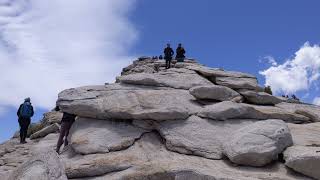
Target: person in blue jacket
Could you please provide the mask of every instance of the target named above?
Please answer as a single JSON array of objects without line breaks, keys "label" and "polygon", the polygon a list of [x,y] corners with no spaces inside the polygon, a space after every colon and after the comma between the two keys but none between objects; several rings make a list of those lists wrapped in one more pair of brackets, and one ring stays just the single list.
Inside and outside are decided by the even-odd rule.
[{"label": "person in blue jacket", "polygon": [[19,108],[17,112],[18,120],[20,127],[20,143],[22,144],[27,143],[26,141],[28,129],[31,122],[31,118],[34,114],[34,110],[32,104],[31,105],[31,100],[30,98],[26,98],[23,103],[19,106]]}]

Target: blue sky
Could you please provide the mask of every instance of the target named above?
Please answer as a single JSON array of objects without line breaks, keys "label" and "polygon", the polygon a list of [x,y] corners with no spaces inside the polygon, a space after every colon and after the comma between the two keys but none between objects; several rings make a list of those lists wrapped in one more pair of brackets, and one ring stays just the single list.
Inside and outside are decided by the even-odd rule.
[{"label": "blue sky", "polygon": [[[231,0],[218,1],[214,0],[163,0],[159,1],[143,0],[134,1],[122,0],[111,0],[107,2],[95,0],[88,4],[74,0],[70,0],[67,4],[61,0],[57,0],[55,6],[38,3],[33,4],[35,8],[25,12],[39,15],[43,13],[49,17],[41,21],[30,21],[27,27],[9,13],[3,13],[5,9],[0,6],[0,57],[9,61],[0,60],[2,66],[0,76],[17,77],[10,79],[0,79],[5,89],[0,98],[0,142],[10,137],[18,128],[15,112],[18,105],[26,96],[31,96],[37,109],[33,122],[38,121],[47,109],[53,108],[57,93],[61,90],[66,88],[90,84],[101,84],[107,81],[112,81],[121,68],[130,62],[133,57],[143,55],[159,55],[168,41],[174,46],[178,43],[182,42],[187,51],[187,56],[198,59],[200,63],[213,67],[252,73],[258,77],[260,84],[264,85],[267,78],[258,72],[268,70],[268,77],[269,83],[274,83],[280,94],[294,92],[306,102],[313,102],[316,97],[320,96],[317,89],[318,79],[310,81],[310,67],[317,67],[311,62],[319,63],[318,52],[320,29],[320,2],[315,0],[301,1],[284,0],[280,1],[273,0],[267,1],[245,0],[241,1]],[[35,59],[29,67],[36,67],[40,74],[29,72],[35,84],[25,84],[19,81],[25,74],[19,75],[9,73],[14,72],[21,72],[25,64],[25,59]],[[304,77],[294,77],[301,71],[299,59],[311,58],[309,66],[303,66],[302,71],[307,73],[308,87],[301,85],[291,88],[290,84],[300,83],[299,79]],[[284,83],[274,82],[275,75],[281,79],[281,75],[293,73],[293,79],[282,78]],[[57,10],[65,17],[71,17],[62,22],[58,15]],[[74,3],[74,12],[61,5],[69,5]],[[271,60],[275,60],[274,68],[270,70]],[[312,69],[313,77],[320,69]],[[30,35],[21,38],[21,32]],[[46,65],[42,73],[40,64]],[[51,23],[60,25],[52,28]],[[11,29],[17,27],[16,24],[20,24],[19,29]],[[66,72],[62,65],[68,66]],[[297,51],[302,57],[296,56]],[[49,64],[54,61],[56,66]],[[6,38],[7,33],[13,33]],[[77,46],[73,51],[75,41]],[[75,36],[78,32],[82,36]],[[20,4],[16,7],[25,7]],[[70,70],[72,66],[76,70]],[[70,42],[64,39],[71,39]],[[306,42],[310,44],[304,46]],[[2,14],[6,15],[3,19]]]}]

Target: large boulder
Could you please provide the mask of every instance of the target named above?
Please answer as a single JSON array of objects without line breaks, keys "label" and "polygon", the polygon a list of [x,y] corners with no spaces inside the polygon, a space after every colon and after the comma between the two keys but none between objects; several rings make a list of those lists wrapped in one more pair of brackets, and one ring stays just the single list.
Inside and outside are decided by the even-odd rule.
[{"label": "large boulder", "polygon": [[250,90],[239,90],[238,92],[243,96],[244,96],[246,100],[250,103],[260,105],[274,105],[282,102],[284,101],[280,98],[275,96],[273,96],[267,93],[263,92],[258,92]]},{"label": "large boulder", "polygon": [[136,73],[152,73],[156,72],[154,68],[153,69],[153,64],[157,63],[155,62],[157,61],[150,58],[145,58],[147,59],[140,59],[133,61],[133,63],[126,67],[122,69],[121,75],[126,75]]},{"label": "large boulder", "polygon": [[271,106],[260,106],[250,105],[242,103],[237,103],[229,101],[225,101],[219,103],[207,106],[198,113],[199,117],[209,118],[218,120],[237,119],[259,119],[263,120],[268,119],[280,119],[285,121],[299,123],[303,122],[307,122],[310,120],[307,117],[287,111],[283,109]]},{"label": "large boulder", "polygon": [[73,125],[70,132],[71,137],[70,138],[71,145],[75,152],[82,154],[106,153],[113,151],[117,151],[125,149],[132,145],[141,135],[147,131],[137,127],[133,126],[127,122],[112,121],[104,120],[100,120],[84,118],[78,118],[76,122]]},{"label": "large boulder", "polygon": [[23,164],[9,176],[8,180],[33,180],[37,179],[46,180],[67,180],[64,169],[64,164],[60,162],[60,160],[57,153],[53,151],[49,151],[47,152],[43,152],[38,154],[34,156],[29,160]]},{"label": "large boulder", "polygon": [[[60,93],[57,103],[63,111],[77,115],[78,117],[70,132],[69,139],[69,145],[63,148],[59,157],[66,168],[58,165],[61,169],[65,169],[69,179],[87,180],[152,179],[225,179],[231,180],[264,179],[309,179],[309,178],[286,167],[284,163],[276,162],[264,167],[237,166],[226,158],[223,143],[232,142],[234,138],[234,133],[261,120],[267,119],[271,117],[283,119],[289,122],[302,122],[307,123],[309,118],[295,112],[290,112],[283,108],[268,106],[257,106],[241,103],[231,97],[242,97],[234,91],[241,91],[245,88],[257,92],[261,90],[254,76],[243,73],[226,71],[219,69],[207,68],[189,60],[182,63],[177,63],[173,60],[171,69],[164,69],[165,61],[143,57],[136,61],[131,65],[123,69],[122,77],[118,78],[118,83],[81,87],[66,90]],[[50,154],[56,145],[59,134],[50,132],[47,136],[29,140],[27,144],[19,144],[19,139],[12,139],[4,144],[0,144],[0,180],[6,180],[12,172],[16,170],[31,157],[36,157],[44,152]],[[250,128],[246,131],[257,130],[252,133],[238,135],[243,138],[238,141],[243,148],[251,152],[258,151],[257,159],[262,163],[274,158],[280,148],[290,141],[283,143],[273,137],[282,136],[268,131],[271,125],[262,125],[258,128]],[[26,166],[20,176],[29,179],[47,179],[51,171],[42,160],[36,161]],[[44,118],[33,130],[38,131],[52,124],[59,123],[62,115],[58,112],[49,112]],[[303,137],[300,133],[294,141],[310,146],[317,146],[316,135],[303,141]],[[218,81],[224,82],[227,86],[216,85]],[[216,103],[224,100],[232,100],[233,102]],[[216,91],[212,91],[212,86],[220,88]],[[208,88],[191,89],[199,86]],[[49,165],[50,167],[58,170],[55,165]],[[203,113],[203,118],[196,116]],[[215,103],[218,106],[207,106]],[[236,150],[242,149],[234,145]],[[242,157],[247,155],[240,152]],[[60,179],[57,176],[51,179]],[[278,129],[283,125],[277,125]],[[312,133],[304,133],[308,136]],[[258,148],[268,148],[262,150]]]},{"label": "large boulder", "polygon": [[285,148],[293,144],[291,135],[288,127],[284,121],[278,120],[268,120],[264,121],[260,121],[242,128],[236,131],[227,139],[223,145],[225,155],[233,162],[237,164],[243,165],[254,166],[263,166],[273,161],[278,159],[278,154],[282,153]]},{"label": "large boulder", "polygon": [[57,123],[60,124],[63,114],[62,112],[56,111],[52,111],[50,112],[44,113],[44,116],[42,120],[42,124],[43,122],[46,126]]},{"label": "large boulder", "polygon": [[277,107],[285,109],[291,112],[300,114],[310,118],[312,121],[316,122],[320,122],[320,107],[315,105],[306,104],[288,103],[283,102],[283,103],[278,104],[276,105]]},{"label": "large boulder", "polygon": [[164,73],[166,74],[158,73],[152,73],[154,74],[147,73],[129,74],[131,75],[122,76],[118,77],[117,80],[122,83],[139,85],[167,87],[171,87],[177,89],[185,89],[187,90],[195,86],[206,85],[211,85],[212,83],[208,80],[193,72],[194,73]]},{"label": "large boulder", "polygon": [[83,117],[102,119],[122,119],[161,120],[168,120],[187,119],[192,114],[194,114],[200,110],[201,106],[196,103],[194,97],[185,90],[116,90],[112,91],[104,90],[93,90],[87,91],[80,88],[78,89],[72,89],[66,90],[59,94],[59,98],[57,103],[63,111]]},{"label": "large boulder", "polygon": [[257,91],[261,91],[261,87],[258,84],[258,82],[256,78],[247,78],[229,77],[216,77],[215,79],[215,83],[219,85],[228,87],[234,89],[248,89]]},{"label": "large boulder", "polygon": [[157,128],[162,136],[166,141],[166,145],[168,149],[181,153],[186,154],[191,154],[204,157],[211,159],[222,159],[223,157],[222,143],[226,141],[226,137],[236,130],[241,128],[254,122],[253,120],[234,120],[226,122],[207,120],[196,116],[192,116],[186,120],[176,121],[167,121],[159,123]]},{"label": "large boulder", "polygon": [[147,133],[142,136],[141,139],[137,140],[134,145],[122,151],[113,152],[105,154],[94,154],[82,156],[76,156],[72,158],[64,160],[66,164],[66,173],[69,179],[73,179],[77,178],[82,179],[98,180],[111,179],[111,180],[122,179],[205,179],[212,180],[217,179],[241,180],[256,179],[282,179],[293,180],[298,178],[301,179],[308,179],[300,175],[294,174],[287,171],[283,165],[278,163],[265,168],[237,167],[231,166],[224,161],[212,160],[194,156],[188,156],[173,152],[168,151],[166,147],[162,144],[162,140],[154,133]]},{"label": "large boulder", "polygon": [[289,128],[293,138],[294,145],[307,146],[319,146],[320,148],[320,122],[316,123],[302,124],[294,124],[288,123]]},{"label": "large boulder", "polygon": [[198,86],[194,87],[189,90],[190,94],[192,94],[195,98],[200,99],[210,100],[227,101],[240,101],[242,100],[242,96],[238,93],[230,88],[223,86],[213,85],[209,85],[207,86]]},{"label": "large boulder", "polygon": [[59,124],[55,123],[56,124],[53,124],[38,131],[34,133],[30,136],[30,139],[35,139],[44,137],[51,133],[55,133],[55,132],[59,131],[60,127]]},{"label": "large boulder", "polygon": [[288,148],[287,149],[284,153],[285,164],[289,167],[296,171],[319,180],[320,178],[320,173],[319,169],[320,165],[320,147],[315,147],[297,146],[293,146]]}]

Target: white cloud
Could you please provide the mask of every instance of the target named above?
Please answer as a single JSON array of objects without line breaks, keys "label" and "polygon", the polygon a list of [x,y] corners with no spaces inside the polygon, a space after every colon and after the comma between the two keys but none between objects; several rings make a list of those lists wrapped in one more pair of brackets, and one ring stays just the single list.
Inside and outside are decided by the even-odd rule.
[{"label": "white cloud", "polygon": [[270,56],[266,56],[265,58],[264,56],[264,60],[268,61],[266,62],[272,65],[273,66],[277,66],[278,65],[274,57]]},{"label": "white cloud", "polygon": [[0,0],[0,83],[1,81],[0,107],[11,106],[17,106],[26,97],[31,97],[35,106],[48,109],[54,107],[58,92],[64,89],[78,86],[94,84],[101,84],[114,81],[115,76],[119,74],[122,68],[130,62],[132,58],[128,55],[127,50],[135,40],[137,35],[133,25],[128,21],[128,14],[134,5],[135,1],[130,0],[14,0]]},{"label": "white cloud", "polygon": [[285,61],[285,63],[278,65],[276,62],[269,68],[260,72],[260,74],[265,76],[266,80],[266,85],[270,85],[274,92],[278,93],[282,92],[288,94],[303,90],[308,90],[312,85],[316,85],[315,81],[319,80],[320,74],[320,49],[319,45],[311,45],[307,42],[296,52],[294,57]]},{"label": "white cloud", "polygon": [[314,97],[313,104],[320,106],[320,97],[316,97],[315,99]]}]

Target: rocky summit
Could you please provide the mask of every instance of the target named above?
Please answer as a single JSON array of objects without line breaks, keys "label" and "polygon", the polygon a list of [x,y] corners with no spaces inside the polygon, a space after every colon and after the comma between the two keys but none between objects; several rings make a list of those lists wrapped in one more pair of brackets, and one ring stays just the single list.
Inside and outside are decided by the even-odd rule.
[{"label": "rocky summit", "polygon": [[[62,112],[51,112],[46,113],[40,122],[30,127],[28,144],[20,144],[16,134],[12,139],[0,145],[0,180],[64,180],[68,179],[87,180],[139,179],[152,180],[214,180],[218,179],[239,180],[259,180],[320,179],[320,107],[268,94],[258,82],[256,77],[250,74],[207,67],[187,58],[184,63],[173,61],[172,69],[166,69],[164,60],[140,58],[124,69],[113,84],[98,85],[73,88],[62,91],[58,96],[57,102]],[[59,155],[54,151],[59,134],[60,122],[63,111],[78,116],[70,131],[69,144]]]}]

